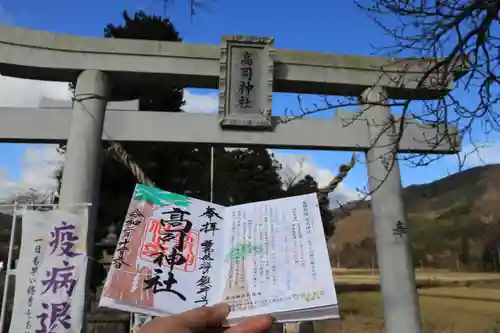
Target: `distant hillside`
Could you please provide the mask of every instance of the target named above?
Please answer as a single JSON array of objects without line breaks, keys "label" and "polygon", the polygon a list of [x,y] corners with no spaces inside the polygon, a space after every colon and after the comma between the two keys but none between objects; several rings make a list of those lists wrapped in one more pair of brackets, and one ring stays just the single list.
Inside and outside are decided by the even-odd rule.
[{"label": "distant hillside", "polygon": [[[428,184],[409,186],[403,190],[405,205],[409,217],[408,226],[415,254],[414,259],[417,266],[457,269],[492,269],[500,271],[500,165],[489,165],[466,170]],[[355,203],[348,204],[343,210],[335,210],[337,225],[334,236],[328,241],[333,263],[341,266],[364,267],[376,264],[374,238],[370,202],[363,202],[356,210],[348,211]]]}]

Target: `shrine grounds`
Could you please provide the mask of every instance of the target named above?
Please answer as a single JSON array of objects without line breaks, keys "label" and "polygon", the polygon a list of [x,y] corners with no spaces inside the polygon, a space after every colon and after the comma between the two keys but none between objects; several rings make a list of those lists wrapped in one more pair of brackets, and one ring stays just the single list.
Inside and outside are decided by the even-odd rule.
[{"label": "shrine grounds", "polygon": [[[460,273],[428,270],[417,272],[417,283],[419,291],[419,299],[424,333],[500,333],[500,274]],[[379,290],[379,281],[377,273],[369,270],[334,270],[334,276],[339,295],[340,312],[342,317],[341,321],[324,321],[315,323],[316,333],[368,333],[383,332],[383,315],[382,298]]]}]

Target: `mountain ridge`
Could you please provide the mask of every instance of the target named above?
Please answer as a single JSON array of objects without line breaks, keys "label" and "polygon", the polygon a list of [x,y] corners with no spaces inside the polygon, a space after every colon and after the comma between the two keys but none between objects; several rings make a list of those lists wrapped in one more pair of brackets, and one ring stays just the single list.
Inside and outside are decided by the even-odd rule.
[{"label": "mountain ridge", "polygon": [[[407,224],[414,251],[414,260],[417,264],[434,266],[438,268],[457,269],[457,267],[472,269],[479,269],[484,262],[486,247],[500,241],[500,234],[496,237],[500,222],[500,164],[495,164],[471,168],[426,184],[411,185],[403,189],[403,196],[408,219]],[[373,265],[375,248],[370,201],[360,202],[351,202],[333,211],[336,221],[336,232],[328,241],[330,253],[337,265],[356,266]],[[459,264],[459,256],[463,257],[463,263]]]}]

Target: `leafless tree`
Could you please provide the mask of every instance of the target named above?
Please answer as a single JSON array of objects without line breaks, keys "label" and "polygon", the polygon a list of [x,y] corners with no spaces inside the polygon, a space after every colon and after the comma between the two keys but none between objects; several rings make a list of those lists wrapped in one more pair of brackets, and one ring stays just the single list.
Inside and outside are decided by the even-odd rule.
[{"label": "leafless tree", "polygon": [[8,203],[11,204],[17,203],[19,205],[46,204],[50,204],[52,199],[53,193],[51,192],[42,192],[35,188],[30,188],[24,191],[20,191],[16,194],[9,198]]},{"label": "leafless tree", "polygon": [[[459,168],[463,167],[467,157],[485,146],[494,133],[500,131],[498,102],[500,97],[499,76],[500,48],[500,20],[499,16],[500,0],[437,0],[433,1],[421,0],[355,0],[357,5],[391,40],[390,45],[373,45],[374,52],[394,60],[380,68],[380,79],[387,79],[390,68],[407,61],[421,61],[424,65],[423,74],[416,83],[416,89],[441,89],[454,83],[453,89],[445,96],[435,96],[432,100],[416,101],[410,96],[405,100],[388,99],[387,104],[395,109],[398,116],[387,122],[386,131],[393,127],[398,128],[398,135],[394,141],[394,147],[398,145],[404,131],[404,124],[408,121],[418,122],[424,125],[439,128],[439,137],[428,139],[429,143],[439,144],[446,140],[452,141],[454,134],[447,125],[457,126],[461,137],[474,148],[457,155]],[[372,106],[378,106],[371,102],[361,101],[356,97],[335,98],[330,96],[321,96],[319,103],[306,106],[301,97],[298,97],[298,107],[287,111],[284,122],[316,113],[354,107],[367,111]],[[407,162],[406,164],[415,167],[426,166],[444,155],[426,154],[397,155],[395,148],[386,159],[392,162],[391,169],[395,160]],[[404,69],[398,78],[391,78],[396,86],[404,84]],[[364,114],[359,112],[352,122]]]},{"label": "leafless tree", "polygon": [[[199,14],[200,11],[205,10],[208,8],[208,3],[216,0],[207,1],[209,0],[187,0],[189,10],[190,14],[190,18],[192,19]],[[163,6],[163,14],[165,17],[169,6],[174,5],[172,4],[176,1],[174,0],[161,0],[161,2]]]},{"label": "leafless tree", "polygon": [[291,167],[287,165],[285,165],[282,171],[281,178],[282,184],[283,182],[283,187],[287,190],[289,189],[295,184],[304,176],[303,171],[305,160],[305,158],[306,157],[302,156],[298,158],[297,163],[298,164],[296,170],[295,170]]},{"label": "leafless tree", "polygon": [[482,128],[486,133],[499,130],[498,112],[495,108],[499,101],[500,95],[499,84],[500,40],[498,35],[500,19],[499,15],[500,5],[499,0],[437,0],[433,1],[358,0],[357,4],[360,9],[364,10],[377,26],[393,40],[391,45],[379,46],[376,50],[390,56],[422,58],[436,58],[440,60],[429,70],[429,74],[433,72],[440,72],[446,77],[454,71],[455,59],[462,59],[469,70],[462,76],[457,78],[457,89],[434,103],[426,103],[425,108],[418,117],[437,123],[445,121],[459,123],[463,134],[472,134],[472,126],[478,119],[482,124]]}]

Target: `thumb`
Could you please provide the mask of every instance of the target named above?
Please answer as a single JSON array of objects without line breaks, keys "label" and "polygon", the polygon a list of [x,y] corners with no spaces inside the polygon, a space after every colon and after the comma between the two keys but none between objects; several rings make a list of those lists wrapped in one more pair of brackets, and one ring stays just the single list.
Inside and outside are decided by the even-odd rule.
[{"label": "thumb", "polygon": [[229,305],[225,303],[221,303],[210,307],[204,307],[191,310],[183,313],[179,315],[175,316],[175,321],[181,325],[195,332],[196,331],[204,330],[205,328],[218,325],[224,322],[229,313]]}]

